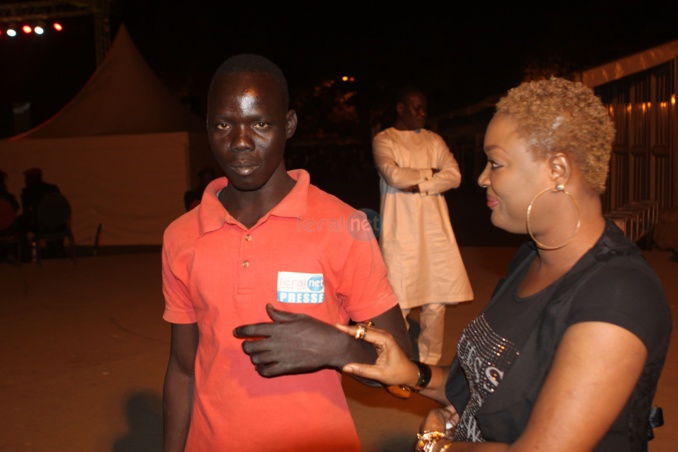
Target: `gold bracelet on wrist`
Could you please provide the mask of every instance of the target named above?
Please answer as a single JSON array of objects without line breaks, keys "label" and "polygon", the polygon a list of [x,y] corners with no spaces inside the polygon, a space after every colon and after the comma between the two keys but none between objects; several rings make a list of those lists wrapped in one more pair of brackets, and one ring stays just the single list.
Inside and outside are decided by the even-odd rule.
[{"label": "gold bracelet on wrist", "polygon": [[[417,434],[416,452],[429,452],[444,451],[452,441],[444,433],[437,431],[429,431],[422,434]],[[439,442],[441,447],[438,447]]]}]

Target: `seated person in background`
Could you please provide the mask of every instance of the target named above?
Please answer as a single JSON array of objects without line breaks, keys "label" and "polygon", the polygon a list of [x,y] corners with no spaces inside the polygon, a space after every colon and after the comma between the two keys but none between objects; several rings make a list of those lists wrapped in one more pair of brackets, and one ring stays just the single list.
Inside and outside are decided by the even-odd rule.
[{"label": "seated person in background", "polygon": [[[39,168],[32,168],[24,171],[25,181],[25,185],[21,192],[22,214],[17,220],[21,239],[22,253],[24,260],[30,259],[30,246],[28,238],[28,233],[33,233],[37,232],[39,227],[36,216],[38,206],[44,197],[51,193],[61,193],[58,186],[43,180],[42,170]],[[64,248],[63,241],[54,241],[47,244],[48,252],[51,257],[62,257],[64,254]]]},{"label": "seated person in background", "polygon": [[15,196],[10,192],[7,189],[6,183],[7,175],[4,171],[0,170],[0,198],[4,199],[9,202],[13,209],[15,214],[18,212],[20,206]]},{"label": "seated person in background", "polygon": [[[0,170],[0,199],[6,202],[0,205],[0,237],[12,237],[15,233],[16,218],[19,208],[19,204],[15,196],[7,190],[6,183],[7,174],[4,171]],[[4,260],[9,255],[10,251],[4,245],[3,247],[4,242],[0,242],[0,259]]]},{"label": "seated person in background", "polygon": [[[523,83],[500,100],[485,135],[484,148],[488,162],[477,183],[486,189],[492,224],[511,233],[528,234],[532,238],[519,249],[483,312],[463,329],[457,345],[457,354],[450,367],[416,365],[400,350],[387,331],[368,327],[363,339],[375,346],[380,355],[375,365],[355,363],[343,367],[345,372],[391,385],[398,384],[412,387],[445,407],[432,411],[422,424],[417,450],[444,451],[646,451],[651,433],[650,415],[657,385],[665,360],[672,330],[671,313],[660,280],[635,245],[602,212],[600,193],[604,192],[615,129],[602,103],[587,86],[558,78]],[[336,325],[338,329],[355,336],[356,326]]]}]

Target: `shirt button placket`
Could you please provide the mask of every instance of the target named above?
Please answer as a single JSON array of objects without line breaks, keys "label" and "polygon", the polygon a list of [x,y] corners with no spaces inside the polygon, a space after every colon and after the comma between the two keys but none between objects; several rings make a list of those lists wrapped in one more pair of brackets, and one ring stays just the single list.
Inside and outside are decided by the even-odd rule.
[{"label": "shirt button placket", "polygon": [[[248,259],[244,259],[242,262],[242,267],[244,268],[248,268],[250,265],[250,263]],[[244,239],[246,242],[250,242],[252,240],[252,236],[248,233],[246,235],[245,233]],[[245,250],[245,253],[249,255],[248,250]]]},{"label": "shirt button placket", "polygon": [[[249,254],[249,247],[244,248],[245,254],[245,259],[243,259],[242,264],[242,268],[249,268],[250,264],[249,258],[248,260],[247,257]],[[245,244],[252,241],[252,235],[248,233],[246,233],[244,238],[245,240]]]},{"label": "shirt button placket", "polygon": [[[253,265],[257,257],[252,234],[248,231],[244,231],[239,237],[239,242],[238,249],[234,250],[238,255],[234,257],[233,264],[237,266],[237,280],[238,294],[244,297],[249,297],[253,295],[256,287],[256,271]],[[242,298],[244,303],[249,298]]]}]

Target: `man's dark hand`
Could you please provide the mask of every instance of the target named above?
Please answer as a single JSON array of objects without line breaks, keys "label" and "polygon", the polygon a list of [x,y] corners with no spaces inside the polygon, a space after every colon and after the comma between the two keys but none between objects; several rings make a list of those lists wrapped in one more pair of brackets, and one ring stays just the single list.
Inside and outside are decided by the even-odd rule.
[{"label": "man's dark hand", "polygon": [[246,339],[242,345],[243,351],[250,356],[251,361],[260,375],[266,377],[312,372],[324,368],[339,368],[348,361],[344,355],[348,347],[348,342],[355,340],[332,326],[307,315],[287,312],[275,309],[269,304],[266,309],[273,322],[245,325],[238,327],[234,330],[235,337]]}]

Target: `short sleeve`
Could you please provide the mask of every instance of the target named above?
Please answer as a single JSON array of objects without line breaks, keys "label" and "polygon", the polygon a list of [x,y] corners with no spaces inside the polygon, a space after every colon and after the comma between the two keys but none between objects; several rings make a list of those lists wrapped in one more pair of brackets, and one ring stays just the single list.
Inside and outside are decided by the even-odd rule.
[{"label": "short sleeve", "polygon": [[671,329],[671,315],[662,285],[656,274],[641,257],[620,257],[602,265],[579,289],[575,295],[569,320],[570,324],[589,321],[597,321],[615,324],[629,331],[638,337],[650,351],[658,347]]},{"label": "short sleeve", "polygon": [[337,291],[344,300],[346,310],[353,321],[363,321],[380,315],[398,304],[395,294],[388,280],[387,271],[377,240],[370,229],[357,239],[351,238],[351,244],[349,254],[345,261],[341,279],[338,286]]},{"label": "short sleeve", "polygon": [[177,259],[173,252],[169,236],[166,232],[162,252],[162,288],[165,301],[165,307],[163,315],[163,319],[168,322],[178,324],[188,324],[197,322],[197,320],[186,284],[188,277],[188,268],[179,264]]}]

